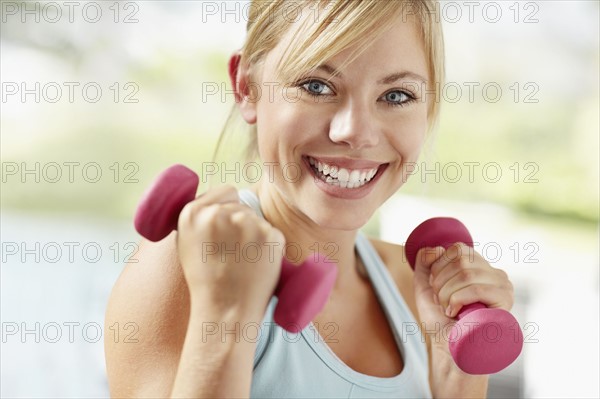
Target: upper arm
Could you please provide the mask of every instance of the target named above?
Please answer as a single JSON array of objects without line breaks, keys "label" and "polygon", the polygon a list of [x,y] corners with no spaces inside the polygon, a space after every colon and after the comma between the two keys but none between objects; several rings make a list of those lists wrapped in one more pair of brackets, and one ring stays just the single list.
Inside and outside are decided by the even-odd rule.
[{"label": "upper arm", "polygon": [[175,233],[158,243],[142,241],[137,255],[138,263],[127,264],[115,284],[111,293],[105,317],[105,331],[118,329],[119,334],[105,334],[105,352],[107,372],[111,396],[116,397],[169,397],[177,370],[189,319],[189,292],[178,260],[175,241]]}]

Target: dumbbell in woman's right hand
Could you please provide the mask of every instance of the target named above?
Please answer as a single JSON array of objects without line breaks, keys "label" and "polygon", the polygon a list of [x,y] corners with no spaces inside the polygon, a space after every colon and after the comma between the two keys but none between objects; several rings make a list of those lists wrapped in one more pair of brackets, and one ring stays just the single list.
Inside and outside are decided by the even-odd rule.
[{"label": "dumbbell in woman's right hand", "polygon": [[[274,286],[278,301],[274,316],[275,322],[290,332],[300,332],[324,306],[336,278],[337,268],[317,253],[311,254],[301,266],[295,266],[281,256],[285,241],[281,232],[256,215],[252,209],[240,203],[237,192],[232,186],[223,186],[209,191],[194,200],[199,178],[194,172],[182,165],[174,165],[163,172],[145,194],[138,207],[134,225],[141,235],[152,241],[158,241],[165,237],[173,230],[179,228],[178,239],[178,248],[180,259],[190,291],[197,290],[219,302],[223,307],[227,303],[258,310],[264,302],[265,291],[270,296]],[[259,254],[251,249],[244,255],[244,248],[256,247],[261,253],[259,258],[250,260],[248,254]],[[281,269],[274,272],[272,266],[281,263]]]},{"label": "dumbbell in woman's right hand", "polygon": [[[210,197],[202,196],[189,203],[183,208],[179,217],[177,236],[177,247],[180,260],[189,289],[192,301],[208,303],[220,314],[231,312],[244,320],[260,321],[266,304],[275,288],[280,274],[280,265],[285,239],[281,233],[247,207],[239,203],[236,190],[230,186],[222,186],[207,193]],[[270,255],[266,250],[265,242],[273,243],[274,251]],[[255,259],[255,248],[262,250],[260,255]],[[251,249],[244,253],[243,248]]]}]

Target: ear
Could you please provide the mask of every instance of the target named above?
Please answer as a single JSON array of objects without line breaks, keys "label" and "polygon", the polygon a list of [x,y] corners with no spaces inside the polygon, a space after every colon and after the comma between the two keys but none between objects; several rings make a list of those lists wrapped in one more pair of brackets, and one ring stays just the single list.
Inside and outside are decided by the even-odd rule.
[{"label": "ear", "polygon": [[256,113],[256,101],[253,97],[250,89],[248,68],[240,64],[241,54],[238,50],[229,58],[228,71],[236,102],[240,110],[242,116],[247,123],[252,124],[256,123],[257,116]]}]

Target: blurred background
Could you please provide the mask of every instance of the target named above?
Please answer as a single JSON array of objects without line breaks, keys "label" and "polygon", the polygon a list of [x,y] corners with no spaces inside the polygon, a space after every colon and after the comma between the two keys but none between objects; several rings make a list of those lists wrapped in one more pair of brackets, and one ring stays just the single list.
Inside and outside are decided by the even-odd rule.
[{"label": "blurred background", "polygon": [[[178,1],[17,2],[2,1],[0,73],[2,85],[0,116],[2,172],[1,193],[1,397],[108,397],[102,338],[108,334],[125,344],[138,333],[128,325],[116,325],[104,332],[103,319],[108,295],[125,262],[134,262],[138,236],[131,225],[136,203],[156,174],[176,162],[197,170],[212,157],[217,138],[233,102],[226,73],[228,55],[243,44],[248,2]],[[599,2],[593,1],[441,2],[446,44],[447,72],[439,130],[407,184],[378,211],[364,229],[367,234],[402,244],[412,229],[428,216],[456,216],[468,225],[480,251],[492,265],[507,270],[516,287],[515,313],[526,338],[522,356],[513,365],[491,378],[490,397],[599,397],[599,256],[598,252],[599,174]],[[225,146],[237,151],[245,139],[234,136]],[[225,181],[245,185],[233,173]]]}]

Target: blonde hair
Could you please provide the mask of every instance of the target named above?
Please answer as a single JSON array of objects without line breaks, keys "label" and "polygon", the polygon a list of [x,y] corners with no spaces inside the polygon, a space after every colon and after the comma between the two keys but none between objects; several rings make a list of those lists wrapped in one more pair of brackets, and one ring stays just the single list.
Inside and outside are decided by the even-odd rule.
[{"label": "blonde hair", "polygon": [[[428,107],[428,132],[432,132],[437,124],[440,108],[440,92],[444,79],[444,50],[443,35],[441,27],[438,2],[434,0],[298,0],[292,2],[284,0],[252,0],[249,9],[246,40],[241,50],[240,66],[247,66],[251,81],[253,75],[260,67],[266,56],[277,44],[298,16],[294,11],[311,12],[316,18],[307,18],[292,39],[277,67],[278,79],[284,82],[293,82],[349,47],[356,46],[356,50],[349,56],[345,63],[339,66],[336,73],[356,58],[382,33],[400,16],[414,15],[419,24],[429,69],[428,92],[434,96]],[[249,141],[244,153],[244,160],[248,162],[257,159],[258,153],[256,124],[246,126],[234,104],[217,142],[212,161],[216,159],[225,136],[235,123],[243,123],[246,127]]]}]

